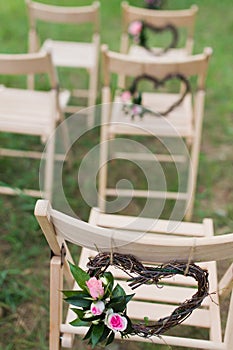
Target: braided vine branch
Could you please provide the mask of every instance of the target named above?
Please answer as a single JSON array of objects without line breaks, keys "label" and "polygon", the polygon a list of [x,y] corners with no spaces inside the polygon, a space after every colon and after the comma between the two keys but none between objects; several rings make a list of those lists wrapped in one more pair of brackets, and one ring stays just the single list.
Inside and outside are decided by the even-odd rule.
[{"label": "braided vine branch", "polygon": [[103,252],[98,254],[95,258],[90,258],[87,265],[89,275],[99,277],[107,270],[109,266],[114,266],[124,271],[129,277],[129,285],[133,290],[144,284],[147,285],[155,284],[157,286],[162,279],[174,276],[176,274],[194,278],[197,282],[198,291],[189,299],[180,304],[170,315],[159,319],[159,320],[151,324],[145,323],[140,323],[132,324],[132,330],[131,335],[135,334],[141,337],[150,337],[155,335],[158,336],[164,333],[171,328],[183,322],[186,318],[190,316],[193,311],[200,306],[203,300],[208,294],[209,289],[208,274],[207,270],[202,269],[193,263],[180,262],[176,261],[169,262],[159,266],[144,266],[135,256],[116,253]]}]

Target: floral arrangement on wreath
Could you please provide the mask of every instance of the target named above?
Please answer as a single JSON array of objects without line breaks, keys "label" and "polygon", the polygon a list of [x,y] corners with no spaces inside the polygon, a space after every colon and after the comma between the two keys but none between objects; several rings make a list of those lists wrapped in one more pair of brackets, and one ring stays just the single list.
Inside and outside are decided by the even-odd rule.
[{"label": "floral arrangement on wreath", "polygon": [[[177,46],[178,40],[178,32],[175,26],[169,23],[163,27],[160,27],[154,26],[144,21],[138,20],[134,20],[136,21],[131,22],[128,28],[128,32],[129,36],[133,39],[134,43],[138,45],[143,47],[152,54],[157,56],[162,55],[168,51],[168,50]],[[156,52],[148,46],[148,39],[146,33],[147,28],[148,29],[155,33],[160,33],[164,31],[170,31],[172,35],[172,39],[170,44],[159,52]]]},{"label": "floral arrangement on wreath", "polygon": [[123,338],[132,332],[131,322],[126,313],[126,304],[130,301],[134,294],[127,295],[123,289],[119,284],[114,285],[114,279],[111,272],[106,272],[98,279],[94,276],[92,277],[80,268],[74,265],[70,264],[71,273],[72,273],[81,290],[77,291],[63,291],[67,302],[77,307],[72,309],[77,315],[77,319],[71,322],[71,325],[76,326],[91,326],[83,339],[89,339],[89,341],[93,347],[101,342],[106,341],[106,345],[110,344],[114,339],[116,332],[120,332],[122,338]]},{"label": "floral arrangement on wreath", "polygon": [[123,110],[126,115],[130,115],[133,120],[135,116],[140,116],[138,117],[143,118],[144,114],[148,113],[155,116],[160,116],[155,112],[149,109],[142,105],[142,93],[137,91],[132,91],[132,88],[128,90],[122,91],[120,95],[120,98],[123,104]]},{"label": "floral arrangement on wreath", "polygon": [[[164,333],[169,329],[183,322],[196,308],[200,306],[203,300],[209,293],[208,271],[201,268],[193,263],[180,262],[174,261],[158,266],[145,266],[132,255],[126,254],[104,252],[98,254],[93,258],[89,258],[88,268],[88,272],[70,263],[70,269],[73,276],[81,290],[63,291],[67,303],[76,306],[72,309],[78,317],[69,323],[74,326],[88,326],[89,328],[83,339],[88,341],[93,347],[103,342],[107,345],[113,342],[116,333],[119,332],[123,339],[132,335],[137,335],[141,337],[148,338],[152,336],[159,336]],[[171,277],[177,274],[193,278],[197,281],[198,287],[197,291],[190,299],[186,300],[182,303],[168,316],[161,318],[157,321],[150,322],[148,317],[144,317],[144,322],[133,324],[127,314],[127,305],[134,295],[132,294],[127,295],[122,287],[118,284],[114,285],[114,279],[112,273],[106,271],[110,265],[122,270],[128,274],[129,278],[128,282],[132,290],[138,288],[141,284],[149,285],[154,284],[158,287],[160,280],[165,277]]]}]

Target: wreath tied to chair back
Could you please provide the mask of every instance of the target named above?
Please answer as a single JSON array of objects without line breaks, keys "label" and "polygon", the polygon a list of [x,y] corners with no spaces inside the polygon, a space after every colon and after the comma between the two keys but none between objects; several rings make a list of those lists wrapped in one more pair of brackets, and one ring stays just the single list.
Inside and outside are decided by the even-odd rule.
[{"label": "wreath tied to chair back", "polygon": [[[155,26],[145,21],[136,20],[136,21],[131,22],[128,28],[128,32],[129,36],[133,39],[134,43],[144,48],[151,54],[156,56],[160,56],[164,54],[172,48],[174,48],[177,46],[179,37],[178,34],[177,28],[173,25],[169,23],[164,26],[161,27]],[[171,33],[172,37],[170,44],[164,48],[159,51],[156,51],[148,45],[148,37],[146,33],[148,29],[149,30],[156,34],[166,32],[164,31],[168,31]]]},{"label": "wreath tied to chair back", "polygon": [[[141,75],[136,77],[133,81],[131,85],[128,90],[122,91],[120,97],[123,104],[123,110],[126,115],[130,114],[132,119],[137,115],[142,118],[146,112],[152,115],[158,117],[163,116],[167,116],[168,114],[182,103],[186,95],[191,92],[191,86],[189,81],[184,75],[177,73],[173,73],[175,74],[170,74],[166,75],[163,79],[159,79],[153,76],[146,74]],[[142,93],[138,89],[138,85],[141,80],[148,80],[152,82],[155,89],[165,85],[166,82],[170,81],[175,79],[183,83],[184,87],[183,91],[179,98],[170,106],[164,111],[154,111],[142,105]]]},{"label": "wreath tied to chair back", "polygon": [[[208,294],[209,286],[207,270],[202,269],[193,263],[173,261],[157,266],[145,266],[133,255],[115,253],[103,252],[94,257],[89,259],[87,272],[70,263],[71,273],[81,289],[77,291],[63,291],[66,301],[77,308],[72,309],[78,317],[72,321],[70,325],[77,326],[88,326],[89,328],[83,339],[88,341],[94,347],[103,341],[106,345],[110,344],[114,339],[116,332],[120,332],[121,337],[125,338],[131,335],[147,338],[161,335],[171,328],[183,322],[194,310],[200,306],[203,300]],[[107,271],[109,266],[113,266],[124,271],[129,276],[128,283],[132,290],[137,288],[142,285],[154,285],[158,287],[161,280],[176,275],[181,275],[194,278],[197,282],[197,292],[189,299],[180,304],[170,315],[153,322],[144,316],[144,322],[137,323],[133,323],[127,315],[127,305],[134,295],[134,294],[127,295],[122,287],[118,284],[114,285],[114,279],[112,273]]]}]

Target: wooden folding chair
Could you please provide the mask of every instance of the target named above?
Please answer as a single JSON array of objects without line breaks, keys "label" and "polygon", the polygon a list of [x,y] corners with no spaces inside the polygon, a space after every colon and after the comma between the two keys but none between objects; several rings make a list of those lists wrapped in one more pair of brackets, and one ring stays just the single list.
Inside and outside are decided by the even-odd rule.
[{"label": "wooden folding chair", "polygon": [[[28,10],[30,27],[29,34],[29,48],[30,52],[35,52],[39,50],[44,50],[51,53],[55,66],[60,67],[68,67],[76,69],[85,69],[89,75],[89,84],[86,90],[75,89],[72,93],[79,98],[87,98],[87,106],[91,106],[95,105],[97,96],[98,72],[99,48],[100,37],[99,36],[99,3],[95,2],[89,6],[82,6],[72,7],[48,5],[36,2],[30,0],[26,0]],[[49,38],[42,43],[42,48],[39,44],[40,41],[38,27],[39,22],[46,22],[55,25],[69,24],[77,26],[86,22],[93,31],[92,41],[83,43],[81,33],[75,42],[68,39],[66,41],[56,40]],[[67,112],[75,113],[79,109],[84,108],[70,105],[66,109]],[[47,36],[52,36],[48,32]]]},{"label": "wooden folding chair", "polygon": [[[174,57],[172,58],[177,58],[181,56],[186,56],[192,54],[193,50],[194,40],[194,30],[196,15],[198,11],[198,7],[195,5],[191,6],[190,9],[176,10],[153,10],[141,8],[129,5],[127,2],[122,2],[122,24],[121,47],[121,53],[127,53],[131,55],[135,55],[145,57],[146,54],[149,57],[153,57],[144,49],[136,45],[130,45],[128,30],[129,25],[134,21],[143,21],[156,27],[161,28],[165,27],[166,25],[170,25],[174,26],[178,30],[185,30],[184,36],[185,34],[184,42],[182,47],[172,48],[162,54],[166,55]],[[161,54],[161,47],[157,47],[152,49]]]},{"label": "wooden folding chair", "polygon": [[[205,83],[209,59],[213,50],[206,48],[202,54],[190,56],[175,61],[161,58],[154,61],[148,61],[108,50],[107,46],[103,45],[103,64],[104,86],[102,92],[102,100],[103,106],[102,110],[99,181],[99,206],[102,211],[106,211],[106,200],[107,196],[116,197],[128,197],[132,196],[142,198],[156,198],[169,199],[185,203],[184,213],[189,220],[192,214],[198,166],[199,153],[200,147],[205,96]],[[166,148],[169,154],[164,154],[152,150],[155,156],[146,154],[122,153],[113,157],[134,161],[140,159],[144,161],[158,162],[162,164],[168,163],[178,164],[188,160],[188,175],[187,182],[182,190],[170,191],[157,188],[157,190],[141,190],[136,188],[132,191],[127,189],[110,187],[108,180],[110,172],[108,162],[111,158],[110,149],[112,141],[117,136],[125,138],[124,134],[129,139],[136,135],[151,137],[150,145],[159,139],[166,146],[166,140],[184,140],[187,150],[185,155],[174,147]],[[122,101],[121,93],[111,94],[111,76],[122,74],[134,80],[134,84],[129,84],[128,90],[132,88],[136,81],[147,80],[158,86],[163,85],[163,90],[151,90],[151,86],[138,87],[136,92],[141,94],[141,107],[145,107],[146,111],[143,117],[137,116],[132,118],[130,112],[126,114],[124,108],[128,106]],[[179,82],[176,88],[172,86],[173,90],[163,84],[172,79],[181,81],[181,89]],[[197,78],[196,87],[190,83],[190,78]],[[157,113],[153,115],[150,111]]]},{"label": "wooden folding chair", "polygon": [[[225,292],[232,292],[232,264],[218,284],[217,267],[216,262],[225,259],[231,259],[233,254],[233,233],[214,237],[212,219],[204,219],[202,223],[191,223],[130,217],[125,216],[105,214],[94,208],[91,212],[89,223],[68,216],[51,208],[49,202],[44,200],[38,200],[35,209],[35,215],[52,251],[52,256],[50,266],[50,350],[57,350],[61,347],[72,347],[74,334],[84,335],[87,331],[87,327],[74,327],[68,323],[78,316],[69,308],[66,319],[63,318],[63,276],[68,283],[69,288],[76,287],[67,262],[74,262],[67,247],[67,242],[83,247],[82,248],[79,264],[84,270],[89,257],[95,256],[99,252],[109,252],[113,258],[114,253],[133,255],[143,263],[152,266],[169,262],[186,263],[188,268],[192,262],[208,270],[209,294],[204,300],[201,306],[195,310],[185,321],[175,328],[181,334],[146,337],[131,336],[124,341],[147,341],[154,344],[158,344],[185,347],[189,349],[230,350],[233,343],[233,293],[231,296],[224,335],[222,337],[219,296]],[[177,275],[163,280],[163,288],[158,288],[153,284],[141,286],[134,290],[136,296],[127,304],[127,315],[132,319],[144,323],[143,317],[147,316],[153,323],[163,315],[169,314],[175,307],[195,293],[196,288],[192,278]],[[118,282],[128,293],[129,289],[125,280],[130,277],[121,270],[112,267],[111,271]],[[190,327],[189,335],[184,335],[185,325]]]},{"label": "wooden folding chair", "polygon": [[[49,53],[41,52],[42,53],[22,54],[0,54],[0,74],[5,76],[8,75],[31,75],[29,74],[47,75],[51,87],[49,91],[43,91],[29,90],[17,87],[16,88],[0,85],[0,133],[7,133],[39,136],[45,144],[54,131],[57,123],[64,120],[63,110],[69,98],[69,92],[65,90],[63,94],[59,94],[59,87],[56,72]],[[43,154],[45,163],[44,172],[44,187],[41,191],[28,189],[11,188],[10,186],[4,185],[0,187],[0,193],[11,195],[19,194],[23,193],[30,196],[47,198],[51,199],[52,194],[53,172],[53,167],[55,146],[53,141],[50,141],[44,153],[31,150],[21,150],[5,149],[1,148],[0,152],[1,156],[20,158],[24,157],[32,158],[40,160]],[[62,128],[66,151],[68,146],[68,135],[65,126]],[[64,160],[64,156],[60,154],[60,160]]]},{"label": "wooden folding chair", "polygon": [[[130,56],[139,57],[143,59],[156,59],[161,56],[170,57],[175,59],[192,54],[194,43],[194,31],[196,16],[199,8],[195,5],[191,6],[190,9],[176,10],[156,10],[141,8],[129,5],[127,2],[122,2],[122,28],[120,52],[125,54],[129,54]],[[129,37],[129,25],[135,21],[141,21],[157,29],[157,33],[150,32],[155,36],[159,38],[159,35],[167,30],[166,27],[172,26],[176,32],[176,37],[177,45],[166,50],[166,43],[163,48],[157,45],[156,47],[152,46],[149,50],[138,44],[132,42]],[[121,80],[120,84],[123,84],[124,80],[124,75],[118,76]]]}]

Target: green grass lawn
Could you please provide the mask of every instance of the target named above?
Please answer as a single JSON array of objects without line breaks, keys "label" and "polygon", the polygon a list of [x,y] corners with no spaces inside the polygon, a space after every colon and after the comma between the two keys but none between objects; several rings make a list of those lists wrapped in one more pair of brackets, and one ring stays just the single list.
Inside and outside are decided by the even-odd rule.
[{"label": "green grass lawn", "polygon": [[[216,0],[208,1],[197,0],[195,3],[199,6],[195,35],[195,53],[202,51],[204,46],[212,46],[214,53],[211,59],[207,82],[207,94],[197,188],[194,215],[194,220],[200,221],[205,217],[213,217],[217,235],[233,231],[233,183],[232,178],[233,166],[233,83],[233,57],[232,44],[233,22],[233,4],[231,0],[227,0],[220,2]],[[0,257],[1,264],[0,271],[0,350],[43,350],[48,349],[48,308],[49,260],[50,252],[33,215],[35,200],[27,197],[14,197],[0,196],[1,234]],[[18,53],[27,51],[27,36],[28,26],[26,8],[23,0],[0,1],[0,40],[2,53]],[[101,41],[109,45],[110,49],[119,50],[120,40],[120,0],[100,0],[101,6]],[[1,159],[0,166],[0,174],[5,180],[14,178],[18,185],[24,185],[29,182],[36,183],[37,179],[37,162],[33,171],[30,163],[21,164],[25,167],[23,181],[21,177],[21,169],[17,168],[17,163]],[[67,194],[70,198],[70,203],[83,220],[88,219],[89,207],[80,199],[80,195],[75,186],[75,179],[65,168]],[[148,344],[130,343],[121,343],[118,348],[123,350],[132,349],[136,350],[163,349],[169,348]],[[78,167],[79,161],[78,156],[84,154],[96,139],[91,138],[78,144],[74,167]],[[91,4],[90,0],[45,0],[40,2],[62,5],[80,5]],[[166,0],[166,8],[185,8],[193,4],[192,0]],[[14,147],[26,141],[7,135],[0,135],[0,141],[1,145],[9,144]],[[77,340],[77,350],[88,349],[81,341]],[[143,0],[131,0],[129,4],[141,6]],[[82,37],[88,36],[88,27],[82,27]],[[4,77],[0,84],[12,82]],[[68,81],[67,76],[63,76],[64,82]],[[42,28],[45,34],[49,29]],[[35,139],[29,139],[32,144]]]}]

